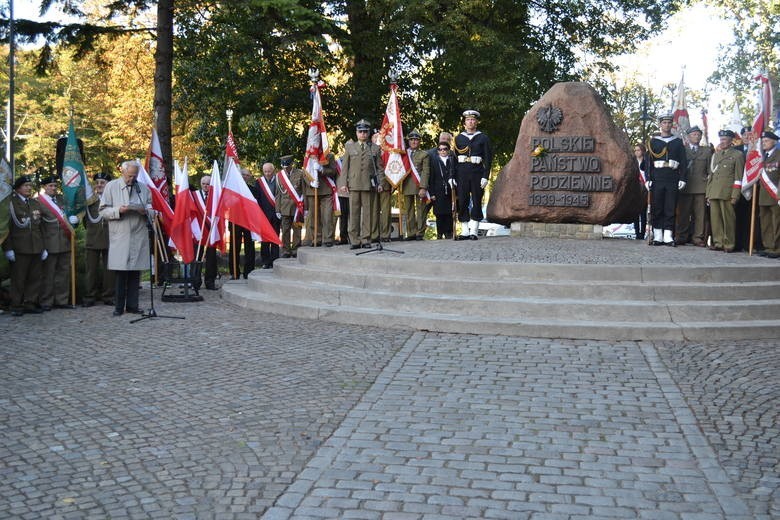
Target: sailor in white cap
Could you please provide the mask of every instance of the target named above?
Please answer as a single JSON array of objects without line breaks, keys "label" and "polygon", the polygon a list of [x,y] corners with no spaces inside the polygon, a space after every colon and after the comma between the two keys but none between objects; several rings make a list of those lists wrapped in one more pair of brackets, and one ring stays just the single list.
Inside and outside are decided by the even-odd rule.
[{"label": "sailor in white cap", "polygon": [[480,114],[477,110],[467,110],[463,112],[464,124],[464,131],[456,136],[454,144],[456,163],[456,175],[458,202],[458,219],[461,224],[461,231],[456,240],[477,240],[477,233],[479,222],[483,219],[482,204],[484,189],[487,185],[492,161],[492,148],[489,138],[483,133],[477,130]]}]

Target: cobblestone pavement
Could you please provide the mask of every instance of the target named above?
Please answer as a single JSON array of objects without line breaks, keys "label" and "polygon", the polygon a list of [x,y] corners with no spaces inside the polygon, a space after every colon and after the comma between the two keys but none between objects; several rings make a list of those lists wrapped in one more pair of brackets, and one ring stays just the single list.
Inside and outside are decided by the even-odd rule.
[{"label": "cobblestone pavement", "polygon": [[555,340],[395,331],[262,315],[224,303],[212,292],[202,304],[157,304],[159,314],[186,314],[186,321],[160,319],[129,325],[132,316],[111,318],[111,307],[56,311],[16,318],[0,314],[0,518],[166,518],[349,518],[459,518],[566,519],[589,518],[714,519],[780,519],[779,466],[780,341],[697,344]]}]

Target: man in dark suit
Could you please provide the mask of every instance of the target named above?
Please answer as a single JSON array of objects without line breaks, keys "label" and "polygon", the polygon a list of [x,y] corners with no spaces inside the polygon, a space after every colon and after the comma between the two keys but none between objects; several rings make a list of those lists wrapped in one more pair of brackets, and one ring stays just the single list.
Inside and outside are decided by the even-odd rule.
[{"label": "man in dark suit", "polygon": [[[276,201],[275,201],[278,190],[278,186],[275,168],[272,163],[268,162],[262,165],[262,171],[263,175],[257,180],[257,199],[260,206],[269,222],[278,234],[280,231],[281,220],[277,218]],[[269,269],[273,267],[273,263],[279,256],[279,246],[275,243],[264,240],[261,243],[260,253],[262,268]]]}]

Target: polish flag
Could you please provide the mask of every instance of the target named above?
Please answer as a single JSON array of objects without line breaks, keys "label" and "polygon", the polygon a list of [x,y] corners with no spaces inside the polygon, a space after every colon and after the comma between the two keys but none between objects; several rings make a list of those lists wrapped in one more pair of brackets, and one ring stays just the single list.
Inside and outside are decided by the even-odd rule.
[{"label": "polish flag", "polygon": [[[261,237],[262,241],[271,242],[281,245],[279,237],[275,230],[268,221],[265,215],[240,173],[238,166],[234,161],[230,160],[227,165],[227,169],[216,214],[223,215],[232,222],[247,229]],[[212,177],[212,190],[214,190]]]},{"label": "polish flag", "polygon": [[169,199],[169,193],[168,184],[162,152],[158,134],[156,128],[152,128],[152,134],[151,141],[146,153],[145,164],[145,168],[160,193],[167,202]]},{"label": "polish flag", "polygon": [[[412,170],[416,173],[406,152],[400,110],[397,98],[397,85],[393,82],[390,86],[390,95],[382,125],[379,133],[380,145],[385,166],[385,177],[393,187],[399,186],[408,173]],[[419,186],[419,174],[414,178]]]},{"label": "polish flag", "polygon": [[154,182],[138,158],[136,161],[139,167],[138,177],[138,181],[144,184],[150,189],[152,197],[152,207],[161,214],[161,223],[166,235],[170,236],[171,232],[170,228],[172,224],[174,215],[173,211],[168,203],[167,198],[163,196]]},{"label": "polish flag", "polygon": [[752,187],[762,175],[763,161],[761,150],[761,134],[771,125],[771,113],[773,102],[773,98],[770,81],[767,75],[763,74],[753,78],[761,83],[761,87],[758,98],[758,111],[753,123],[752,132],[756,140],[756,144],[755,148],[748,151],[745,162],[745,168],[743,174],[741,189],[744,197],[749,200],[752,198]]},{"label": "polish flag", "polygon": [[174,216],[172,222],[170,237],[182,258],[182,262],[186,264],[193,262],[195,257],[193,242],[195,238],[192,232],[192,224],[193,220],[197,225],[197,217],[198,211],[189,189],[189,181],[187,175],[187,162],[185,158],[184,169],[179,168],[177,161],[175,164],[175,180],[176,192]]},{"label": "polish flag", "polygon": [[206,210],[210,227],[208,239],[208,246],[217,247],[223,254],[226,250],[226,245],[224,240],[225,230],[225,223],[224,219],[218,212],[219,206],[221,201],[222,187],[221,175],[218,163],[214,160],[211,178],[210,188],[206,202]]},{"label": "polish flag", "polygon": [[328,155],[330,152],[330,147],[325,124],[320,93],[320,88],[325,84],[320,80],[313,85],[310,89],[313,105],[312,103],[311,122],[309,128],[307,140],[307,146],[303,162],[303,168],[311,182],[318,179],[319,166],[328,164]]}]

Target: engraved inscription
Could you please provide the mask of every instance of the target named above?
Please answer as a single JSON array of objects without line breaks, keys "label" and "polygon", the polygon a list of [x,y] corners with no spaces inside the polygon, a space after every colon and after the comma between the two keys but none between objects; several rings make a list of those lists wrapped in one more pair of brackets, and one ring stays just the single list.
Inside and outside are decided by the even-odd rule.
[{"label": "engraved inscription", "polygon": [[586,192],[610,192],[614,190],[614,180],[611,176],[595,175],[572,175],[530,175],[530,182],[531,190],[540,190],[544,191],[553,190],[585,191]]},{"label": "engraved inscription", "polygon": [[590,195],[586,193],[572,193],[549,192],[545,193],[533,193],[529,194],[529,206],[548,206],[587,207],[590,205]]},{"label": "engraved inscription", "polygon": [[561,152],[566,153],[591,153],[595,151],[595,138],[588,136],[556,136],[544,137],[540,136],[531,138],[531,149],[535,149],[537,146],[541,146],[548,152],[557,153]]},{"label": "engraved inscription", "polygon": [[584,173],[597,173],[601,171],[601,161],[599,157],[595,156],[569,156],[552,154],[532,158],[531,165],[531,172],[561,172]]}]

